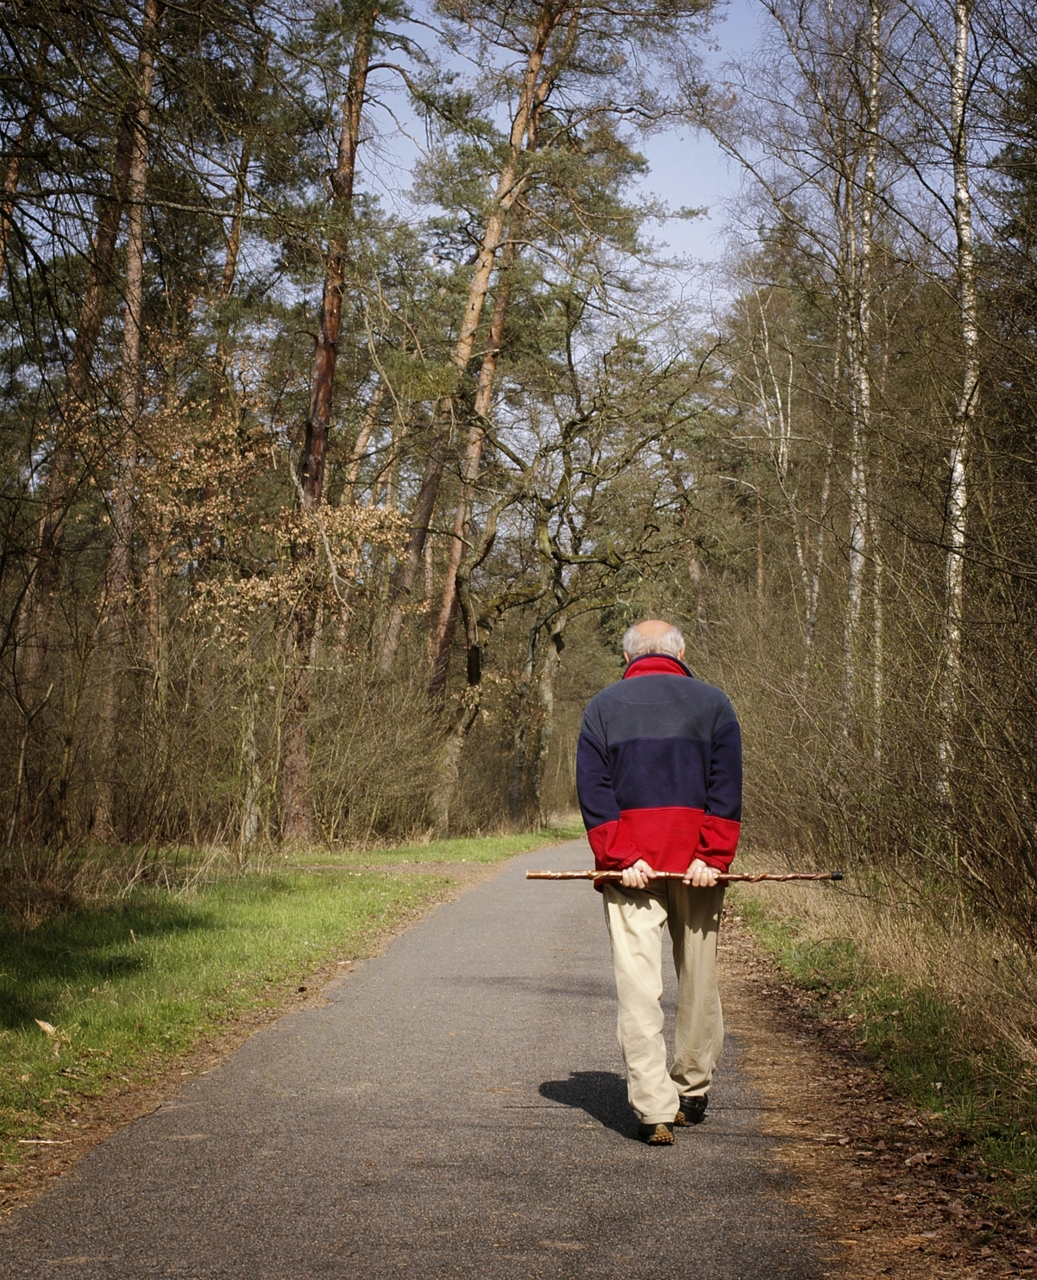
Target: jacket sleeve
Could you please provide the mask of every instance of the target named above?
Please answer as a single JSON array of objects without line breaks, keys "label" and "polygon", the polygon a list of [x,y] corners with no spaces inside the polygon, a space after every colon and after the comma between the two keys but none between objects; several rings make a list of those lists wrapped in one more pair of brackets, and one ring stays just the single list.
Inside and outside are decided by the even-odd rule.
[{"label": "jacket sleeve", "polygon": [[718,718],[713,730],[705,812],[701,827],[696,857],[721,871],[727,871],[734,859],[740,832],[742,785],[742,756],[740,730],[733,709],[728,702]]},{"label": "jacket sleeve", "polygon": [[607,749],[589,727],[585,718],[577,746],[576,765],[578,798],[590,845],[595,855],[595,867],[600,870],[621,870],[633,864],[641,855],[626,835],[620,836],[620,809],[613,790]]}]

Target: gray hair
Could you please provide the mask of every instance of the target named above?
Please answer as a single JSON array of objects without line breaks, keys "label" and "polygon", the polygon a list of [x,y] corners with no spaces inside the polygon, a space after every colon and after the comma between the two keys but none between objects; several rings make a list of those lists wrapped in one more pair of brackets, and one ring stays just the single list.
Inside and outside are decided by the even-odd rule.
[{"label": "gray hair", "polygon": [[685,649],[684,638],[676,626],[671,624],[665,630],[653,635],[642,632],[640,623],[628,628],[623,637],[622,646],[630,660],[649,654],[664,654],[678,659]]}]

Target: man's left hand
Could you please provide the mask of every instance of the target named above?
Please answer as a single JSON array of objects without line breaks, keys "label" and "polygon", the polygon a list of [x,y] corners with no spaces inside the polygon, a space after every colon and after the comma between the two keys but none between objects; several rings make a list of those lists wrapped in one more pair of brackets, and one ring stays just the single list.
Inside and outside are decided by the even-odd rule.
[{"label": "man's left hand", "polygon": [[716,885],[719,874],[717,869],[706,864],[701,859],[696,858],[691,863],[686,872],[683,880],[684,884],[696,887],[712,887]]}]

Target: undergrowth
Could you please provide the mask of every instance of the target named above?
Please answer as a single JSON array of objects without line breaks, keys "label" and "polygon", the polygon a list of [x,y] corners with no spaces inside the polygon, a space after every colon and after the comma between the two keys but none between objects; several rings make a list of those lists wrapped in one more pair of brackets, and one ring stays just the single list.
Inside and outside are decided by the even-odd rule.
[{"label": "undergrowth", "polygon": [[816,938],[794,917],[778,912],[743,891],[735,896],[740,914],[790,981],[807,997],[799,1007],[805,1016],[831,1021],[881,1072],[888,1087],[910,1103],[927,1112],[930,1121],[944,1133],[961,1158],[985,1166],[1002,1199],[1030,1215],[1037,1214],[1034,1198],[1037,1176],[1037,1099],[1029,1085],[1030,1071],[1005,1040],[981,1033],[982,1018],[936,983],[910,982],[889,971],[881,972],[856,939],[845,937]]}]

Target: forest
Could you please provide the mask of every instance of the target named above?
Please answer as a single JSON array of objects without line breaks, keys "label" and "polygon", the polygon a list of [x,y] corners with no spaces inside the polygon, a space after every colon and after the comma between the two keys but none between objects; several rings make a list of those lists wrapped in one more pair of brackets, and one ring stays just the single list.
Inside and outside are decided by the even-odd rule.
[{"label": "forest", "polygon": [[[719,69],[704,59],[724,10],[703,0],[338,0],[37,1],[0,10],[0,428],[2,459],[0,831],[4,886],[69,876],[99,850],[129,850],[138,876],[172,847],[220,849],[239,867],[273,846],[359,844],[535,827],[573,806],[572,758],[582,704],[621,671],[620,636],[640,616],[666,616],[683,628],[690,668],[732,696],[746,740],[746,838],[781,862],[878,873],[939,918],[993,919],[1024,952],[1037,944],[1037,344],[1037,17],[1019,0],[761,0],[759,48]],[[709,134],[742,176],[706,305],[682,288],[660,225],[696,215],[645,198],[646,142],[668,131]]]}]

